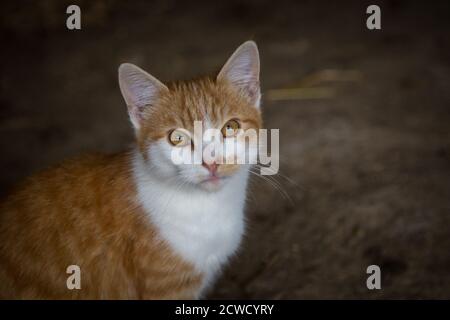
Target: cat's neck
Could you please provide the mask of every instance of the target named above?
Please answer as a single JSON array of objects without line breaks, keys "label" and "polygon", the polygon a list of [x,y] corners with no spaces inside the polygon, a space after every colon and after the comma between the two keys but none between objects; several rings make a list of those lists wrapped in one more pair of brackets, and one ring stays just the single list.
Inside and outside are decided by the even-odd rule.
[{"label": "cat's neck", "polygon": [[170,181],[161,180],[147,165],[139,153],[135,153],[133,161],[133,171],[138,193],[138,199],[153,223],[159,231],[162,238],[168,242],[175,251],[188,261],[192,263],[200,272],[204,272],[209,278],[211,273],[215,273],[228,258],[238,247],[244,228],[244,221],[243,212],[246,196],[248,174],[247,170],[242,170],[232,177],[227,182],[220,190],[210,192],[193,187],[180,187]]}]

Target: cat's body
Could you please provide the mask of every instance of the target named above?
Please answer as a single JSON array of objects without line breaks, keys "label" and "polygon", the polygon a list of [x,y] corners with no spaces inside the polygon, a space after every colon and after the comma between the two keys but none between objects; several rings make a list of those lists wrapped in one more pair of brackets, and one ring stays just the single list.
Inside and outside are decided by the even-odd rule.
[{"label": "cat's body", "polygon": [[[10,200],[0,216],[0,240],[2,252],[0,266],[0,288],[1,298],[95,298],[112,299],[197,298],[223,262],[236,250],[243,231],[243,189],[246,183],[232,184],[220,192],[208,194],[197,192],[176,192],[167,186],[156,183],[146,183],[141,180],[152,179],[140,167],[139,153],[131,152],[108,156],[90,156],[67,162],[27,180],[24,187]],[[81,267],[82,290],[68,290],[66,284],[68,266],[75,264]]]},{"label": "cat's body", "polygon": [[[208,164],[177,167],[169,162],[169,150],[177,147],[178,139],[170,146],[166,134],[172,139],[173,132],[166,129],[180,127],[190,131],[194,119],[205,121],[206,126],[222,126],[230,117],[239,118],[242,128],[259,128],[261,122],[259,114],[259,92],[253,87],[233,88],[233,78],[205,80],[180,84],[169,89],[141,70],[127,65],[120,72],[121,87],[136,131],[137,145],[133,150],[110,156],[88,156],[69,161],[26,180],[18,190],[0,207],[0,298],[63,299],[186,299],[199,298],[217,275],[223,265],[238,248],[244,229],[244,210],[248,173],[246,166]],[[235,71],[240,59],[249,64],[249,53],[255,55],[256,45],[247,42],[235,53],[221,72]],[[68,290],[66,269],[71,265],[78,265],[81,271],[81,289]],[[254,67],[250,64],[247,73]]]},{"label": "cat's body", "polygon": [[[24,188],[13,196],[2,210],[0,221],[1,230],[0,291],[1,298],[21,298],[28,299],[45,298],[54,299],[61,298],[112,299],[127,298],[131,299],[146,298],[192,298],[201,284],[201,275],[196,273],[193,267],[179,258],[159,236],[155,227],[150,223],[148,215],[138,201],[130,165],[131,155],[123,154],[111,157],[91,156],[69,162],[27,180]],[[69,265],[78,265],[81,269],[81,289],[68,290],[66,283],[68,276],[66,270]]]}]

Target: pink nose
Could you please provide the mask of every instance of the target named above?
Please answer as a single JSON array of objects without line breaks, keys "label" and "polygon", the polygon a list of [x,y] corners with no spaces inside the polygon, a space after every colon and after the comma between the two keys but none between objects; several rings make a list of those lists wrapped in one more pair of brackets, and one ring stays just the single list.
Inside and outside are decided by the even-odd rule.
[{"label": "pink nose", "polygon": [[218,166],[214,161],[212,164],[208,164],[204,162],[203,161],[202,165],[209,170],[212,175],[214,175],[217,171]]}]

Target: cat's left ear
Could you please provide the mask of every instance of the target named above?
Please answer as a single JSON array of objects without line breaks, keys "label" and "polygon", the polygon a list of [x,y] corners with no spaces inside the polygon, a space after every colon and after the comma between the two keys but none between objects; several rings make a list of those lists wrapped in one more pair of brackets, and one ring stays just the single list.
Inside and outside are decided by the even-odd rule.
[{"label": "cat's left ear", "polygon": [[140,129],[145,114],[147,109],[155,105],[159,97],[164,91],[168,91],[168,89],[165,85],[142,69],[130,63],[125,63],[120,65],[119,70],[119,84],[121,92],[128,108],[128,112],[132,123],[136,130]]},{"label": "cat's left ear", "polygon": [[228,60],[219,73],[217,77],[217,81],[227,81],[239,91],[244,94],[255,107],[259,108],[261,95],[260,90],[259,78],[260,68],[260,62],[258,49],[256,43],[253,41],[247,41],[239,47],[236,50]]}]

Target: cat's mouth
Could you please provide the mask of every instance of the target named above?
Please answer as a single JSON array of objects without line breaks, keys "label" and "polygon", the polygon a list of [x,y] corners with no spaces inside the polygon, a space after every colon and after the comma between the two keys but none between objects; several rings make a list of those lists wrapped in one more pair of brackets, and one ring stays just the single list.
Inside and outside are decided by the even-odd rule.
[{"label": "cat's mouth", "polygon": [[229,177],[223,176],[211,175],[207,177],[207,178],[200,181],[200,184],[209,184],[216,185],[220,184],[220,183],[228,178]]}]

